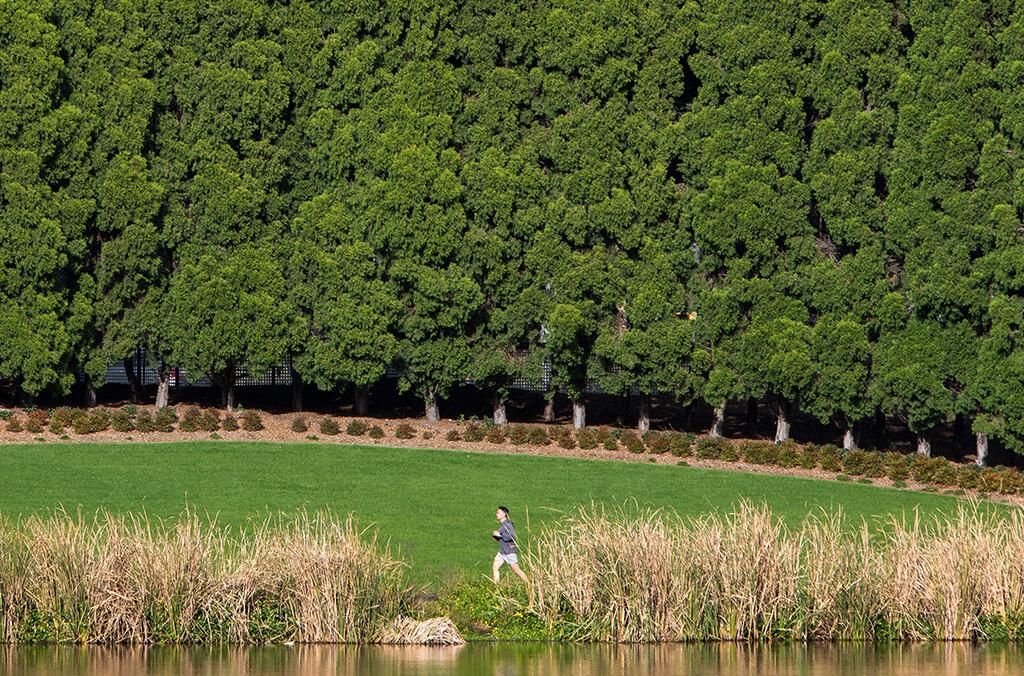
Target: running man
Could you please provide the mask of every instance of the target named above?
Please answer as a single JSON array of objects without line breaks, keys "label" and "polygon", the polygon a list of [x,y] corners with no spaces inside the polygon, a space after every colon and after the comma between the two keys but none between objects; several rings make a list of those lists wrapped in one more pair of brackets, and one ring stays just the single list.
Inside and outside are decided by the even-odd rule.
[{"label": "running man", "polygon": [[493,562],[493,580],[496,585],[500,580],[500,574],[499,570],[504,563],[508,563],[516,575],[529,585],[529,580],[518,564],[518,548],[515,541],[515,535],[514,524],[509,518],[508,508],[504,506],[498,506],[496,513],[496,517],[500,524],[499,529],[492,532],[492,537],[499,541],[499,551]]}]

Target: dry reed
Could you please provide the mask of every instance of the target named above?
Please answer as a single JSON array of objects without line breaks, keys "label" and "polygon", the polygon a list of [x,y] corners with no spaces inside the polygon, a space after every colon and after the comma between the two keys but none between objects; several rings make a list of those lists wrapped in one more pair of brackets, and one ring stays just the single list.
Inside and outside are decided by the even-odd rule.
[{"label": "dry reed", "polygon": [[955,514],[925,520],[916,515],[887,521],[872,535],[866,523],[848,524],[841,513],[809,515],[798,529],[790,529],[765,507],[742,503],[734,512],[687,520],[659,511],[631,509],[610,513],[594,505],[571,514],[536,535],[526,556],[531,575],[534,610],[546,621],[573,628],[576,639],[633,642],[693,640],[977,640],[1021,637],[1024,624],[1024,521],[1019,511],[1006,516],[980,509],[977,504],[962,504]]},{"label": "dry reed", "polygon": [[60,512],[44,517],[34,516],[18,522],[0,519],[0,638],[5,642],[49,641],[78,643],[315,642],[372,642],[404,610],[408,596],[403,580],[403,565],[378,543],[375,534],[359,529],[351,517],[344,521],[324,513],[301,513],[295,517],[270,519],[236,533],[188,511],[172,523],[154,522],[144,516],[115,516],[101,511],[92,519]]},{"label": "dry reed", "polygon": [[407,617],[402,616],[395,619],[383,632],[378,642],[383,644],[404,645],[463,645],[465,641],[453,621],[446,617],[441,617],[418,621]]}]

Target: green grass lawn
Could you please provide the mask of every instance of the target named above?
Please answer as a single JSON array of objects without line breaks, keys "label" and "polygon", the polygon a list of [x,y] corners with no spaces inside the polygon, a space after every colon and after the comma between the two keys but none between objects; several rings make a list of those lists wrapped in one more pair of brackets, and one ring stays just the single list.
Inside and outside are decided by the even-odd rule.
[{"label": "green grass lawn", "polygon": [[53,444],[0,446],[0,513],[10,516],[62,506],[71,509],[145,510],[152,516],[173,517],[187,505],[219,516],[222,523],[242,524],[251,516],[306,507],[354,513],[362,524],[378,526],[383,537],[399,546],[414,579],[427,584],[451,572],[474,575],[488,571],[495,547],[489,533],[496,527],[492,513],[499,502],[509,506],[521,540],[529,539],[529,530],[565,511],[594,500],[612,506],[634,498],[641,504],[672,508],[685,516],[729,508],[742,498],[766,502],[776,513],[795,524],[813,509],[842,507],[852,517],[898,514],[917,506],[927,512],[956,508],[953,497],[855,484],[673,466],[465,452],[314,444],[267,444],[214,441],[170,444]]}]

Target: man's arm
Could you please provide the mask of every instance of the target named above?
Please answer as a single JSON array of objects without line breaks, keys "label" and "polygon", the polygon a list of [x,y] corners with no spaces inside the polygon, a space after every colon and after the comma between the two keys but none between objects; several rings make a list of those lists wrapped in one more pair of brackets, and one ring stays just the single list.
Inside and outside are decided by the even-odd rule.
[{"label": "man's arm", "polygon": [[513,542],[515,538],[514,528],[509,521],[505,521],[501,526],[498,532],[500,539],[506,542]]}]

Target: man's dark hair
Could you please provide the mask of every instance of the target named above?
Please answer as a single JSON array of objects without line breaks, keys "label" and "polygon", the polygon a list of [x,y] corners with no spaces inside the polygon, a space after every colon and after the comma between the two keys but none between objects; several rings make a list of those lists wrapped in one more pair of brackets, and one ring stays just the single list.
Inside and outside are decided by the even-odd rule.
[{"label": "man's dark hair", "polygon": [[508,515],[509,517],[509,510],[506,506],[500,505],[499,504],[498,509],[504,512],[507,518]]}]

